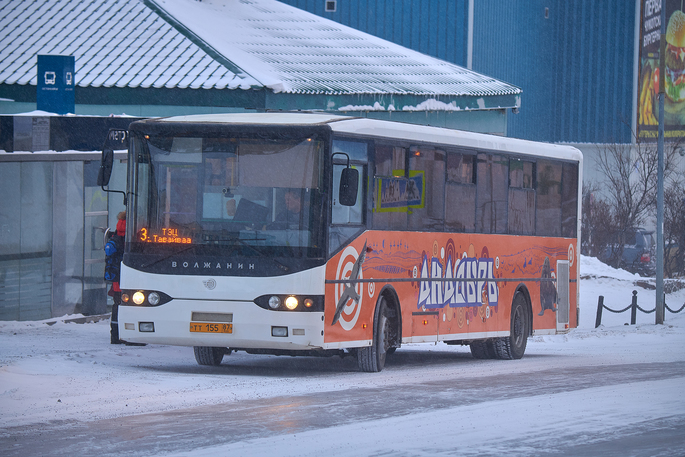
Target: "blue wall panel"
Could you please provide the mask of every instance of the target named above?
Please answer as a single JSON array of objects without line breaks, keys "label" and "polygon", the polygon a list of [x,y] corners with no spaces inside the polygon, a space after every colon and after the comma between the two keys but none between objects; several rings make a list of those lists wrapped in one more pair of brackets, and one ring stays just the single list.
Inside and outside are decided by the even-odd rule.
[{"label": "blue wall panel", "polygon": [[307,11],[426,54],[466,67],[467,49],[467,24],[468,2],[464,0],[338,0],[336,12],[325,12],[325,0],[280,0],[281,2]]},{"label": "blue wall panel", "polygon": [[[480,0],[475,3],[473,69],[521,87],[523,91],[521,113],[509,117],[508,136],[555,142],[631,142],[631,128],[635,2],[620,0],[598,2],[590,1],[531,0],[524,2],[503,2],[496,0]],[[549,8],[549,17],[545,19],[545,8]]]},{"label": "blue wall panel", "polygon": [[520,2],[503,2],[492,0],[478,0],[474,6],[474,25],[473,70],[516,85],[523,90],[520,113],[509,115],[507,135],[538,140],[549,140],[553,134],[553,124],[549,121],[554,118],[553,106],[554,80],[553,61],[559,41],[555,40],[553,22],[545,17],[545,9],[551,2],[543,0],[528,0],[523,9]]},{"label": "blue wall panel", "polygon": [[633,87],[635,1],[590,2],[556,2],[560,12],[556,35],[566,37],[565,50],[556,60],[555,104],[560,110],[556,124],[554,137],[555,141],[602,142],[630,142],[632,138],[631,128]]},{"label": "blue wall panel", "polygon": [[[508,115],[508,136],[551,142],[632,142],[631,128],[633,87],[635,0],[522,0],[514,1],[492,0],[474,0],[474,19],[473,70],[523,88],[521,113]],[[280,0],[286,3],[432,56],[463,66],[467,65],[468,0],[337,0],[337,12],[325,13],[325,0]]]}]

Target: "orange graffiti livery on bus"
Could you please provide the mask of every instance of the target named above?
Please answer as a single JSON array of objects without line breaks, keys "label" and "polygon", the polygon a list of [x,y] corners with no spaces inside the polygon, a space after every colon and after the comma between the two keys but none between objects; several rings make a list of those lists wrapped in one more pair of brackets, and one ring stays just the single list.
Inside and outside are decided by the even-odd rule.
[{"label": "orange graffiti livery on bus", "polygon": [[[474,338],[483,333],[508,331],[509,321],[508,306],[517,290],[524,290],[530,300],[533,331],[540,334],[557,332],[557,311],[556,272],[550,266],[560,260],[573,267],[576,239],[559,239],[552,246],[547,239],[543,247],[537,239],[512,236],[492,237],[481,235],[444,235],[438,238],[434,234],[393,232],[368,232],[363,235],[369,250],[357,281],[351,280],[360,299],[356,302],[349,297],[344,305],[339,327],[327,330],[327,342],[371,339],[373,311],[378,291],[391,287],[400,302],[413,304],[402,309],[402,334],[404,343]],[[349,279],[349,274],[361,248],[355,249],[355,242],[337,260],[330,263],[326,276],[340,280]],[[338,303],[343,283],[328,286],[326,303],[332,307]],[[563,329],[576,326],[576,303],[573,299],[573,306],[565,310]],[[574,273],[570,279],[571,294],[574,298],[577,279]],[[533,244],[528,248],[521,247],[524,242]]]}]

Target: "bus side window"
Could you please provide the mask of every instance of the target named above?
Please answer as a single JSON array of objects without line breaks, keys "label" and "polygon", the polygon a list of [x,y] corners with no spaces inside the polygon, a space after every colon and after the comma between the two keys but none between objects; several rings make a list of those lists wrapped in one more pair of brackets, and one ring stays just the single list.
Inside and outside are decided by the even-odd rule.
[{"label": "bus side window", "polygon": [[477,183],[476,230],[480,233],[506,233],[507,229],[508,170],[509,162],[508,158],[502,155],[479,153],[477,160]]},{"label": "bus side window", "polygon": [[409,168],[407,180],[408,229],[423,231],[442,231],[444,227],[444,218],[445,204],[444,200],[445,190],[445,151],[435,149],[411,147],[409,158]]},{"label": "bus side window", "polygon": [[333,177],[331,201],[331,225],[329,229],[329,253],[335,252],[339,248],[344,245],[361,231],[366,221],[366,204],[364,188],[367,184],[368,142],[352,141],[340,138],[333,138],[333,153],[346,153],[352,162],[351,166],[359,171],[359,177],[356,204],[351,207],[338,204],[338,192],[342,170],[346,167],[346,161],[342,160],[342,156],[335,156],[335,162],[333,166]]},{"label": "bus side window", "polygon": [[509,164],[509,196],[508,219],[508,233],[512,234],[533,235],[535,230],[535,207],[536,197],[534,188],[535,170],[535,163],[530,161],[526,161],[516,158],[511,158]]},{"label": "bus side window", "polygon": [[448,152],[446,159],[445,211],[445,231],[473,233],[475,228],[476,187],[475,182],[475,156],[453,152]]},{"label": "bus side window", "polygon": [[363,222],[363,195],[362,188],[364,180],[364,167],[352,164],[352,168],[359,170],[360,174],[360,178],[358,184],[356,205],[352,206],[347,206],[341,205],[338,201],[337,189],[339,189],[341,174],[346,165],[334,164],[333,169],[333,186],[332,209],[332,224],[348,224],[361,225]]},{"label": "bus side window", "polygon": [[366,181],[366,164],[368,161],[368,145],[366,142],[352,141],[336,137],[333,141],[333,154],[340,153],[345,154],[352,161],[351,166],[359,171],[359,176],[356,205],[350,207],[342,205],[338,202],[338,192],[342,171],[347,164],[342,159],[343,155],[337,155],[333,168],[333,182],[331,202],[332,210],[332,225],[364,225],[364,218],[365,206],[363,187]]},{"label": "bus side window", "polygon": [[390,145],[376,144],[375,151],[375,168],[373,198],[374,204],[373,229],[407,230],[407,221],[408,207],[406,188],[407,184],[406,169],[406,148]]},{"label": "bus side window", "polygon": [[569,237],[576,237],[577,235],[578,183],[578,164],[563,163],[562,167],[563,171],[562,184],[562,200],[561,204],[562,216],[562,236]]},{"label": "bus side window", "polygon": [[561,189],[562,167],[562,163],[543,160],[537,161],[537,187],[536,226],[536,234],[543,236],[561,236],[561,221],[562,217],[561,202]]}]

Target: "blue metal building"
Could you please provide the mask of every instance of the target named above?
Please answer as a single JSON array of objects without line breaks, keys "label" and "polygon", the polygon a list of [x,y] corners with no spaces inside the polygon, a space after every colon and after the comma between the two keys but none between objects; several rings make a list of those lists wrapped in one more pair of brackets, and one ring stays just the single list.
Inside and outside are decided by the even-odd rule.
[{"label": "blue metal building", "polygon": [[402,45],[510,83],[523,89],[521,108],[517,115],[508,116],[507,136],[543,141],[583,143],[629,143],[633,141],[636,83],[636,22],[639,3],[634,0],[578,1],[554,0],[523,0],[517,1],[481,0],[280,0],[286,3]]},{"label": "blue metal building", "polygon": [[[285,3],[374,35],[412,49],[465,67],[467,63],[468,17],[468,0],[338,0],[334,2],[322,0],[279,0]],[[335,11],[330,11],[333,4]]]}]

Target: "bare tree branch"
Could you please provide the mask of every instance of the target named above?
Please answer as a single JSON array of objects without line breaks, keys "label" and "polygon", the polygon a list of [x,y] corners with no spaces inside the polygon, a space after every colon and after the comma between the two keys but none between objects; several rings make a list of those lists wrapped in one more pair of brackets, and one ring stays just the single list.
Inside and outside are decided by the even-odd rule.
[{"label": "bare tree branch", "polygon": [[[611,220],[600,221],[594,220],[593,224],[600,224],[605,230],[611,226],[616,234],[615,241],[617,250],[614,254],[617,264],[623,254],[623,247],[626,242],[625,235],[635,228],[643,225],[648,216],[656,214],[656,207],[658,176],[658,162],[657,145],[652,143],[641,143],[637,137],[634,145],[611,143],[599,150],[597,159],[598,169],[603,178],[602,188],[609,199],[602,204],[607,205],[602,216]],[[664,148],[664,181],[667,183],[679,178],[674,175],[676,159],[682,139],[667,143]]]}]

